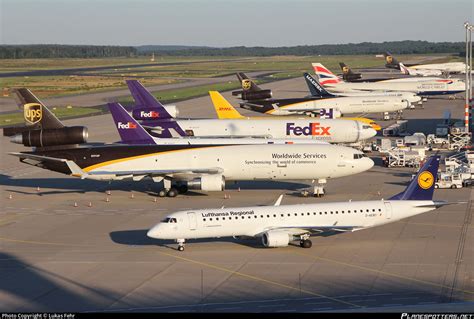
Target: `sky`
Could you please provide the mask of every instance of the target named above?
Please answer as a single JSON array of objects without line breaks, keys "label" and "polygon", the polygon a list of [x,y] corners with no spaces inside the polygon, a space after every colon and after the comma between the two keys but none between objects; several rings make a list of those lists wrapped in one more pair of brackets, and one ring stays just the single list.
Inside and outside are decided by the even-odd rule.
[{"label": "sky", "polygon": [[397,40],[464,41],[464,20],[474,24],[474,0],[468,0],[219,0],[0,0],[0,44],[82,44],[105,45],[198,45],[218,47],[241,46],[282,46],[397,41]]}]

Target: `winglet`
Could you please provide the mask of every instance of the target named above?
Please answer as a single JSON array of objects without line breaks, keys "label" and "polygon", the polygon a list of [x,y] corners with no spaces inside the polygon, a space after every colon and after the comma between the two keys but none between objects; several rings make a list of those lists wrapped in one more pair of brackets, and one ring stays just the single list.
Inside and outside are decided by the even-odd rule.
[{"label": "winglet", "polygon": [[84,172],[75,162],[70,160],[66,160],[66,163],[68,167],[71,171],[71,176],[78,177],[79,177],[82,179],[86,178],[88,175],[88,173]]},{"label": "winglet", "polygon": [[284,194],[281,194],[276,201],[273,206],[280,206],[281,203],[283,198]]},{"label": "winglet", "polygon": [[214,107],[216,112],[219,119],[235,119],[244,118],[220,93],[216,91],[209,91],[209,94]]}]

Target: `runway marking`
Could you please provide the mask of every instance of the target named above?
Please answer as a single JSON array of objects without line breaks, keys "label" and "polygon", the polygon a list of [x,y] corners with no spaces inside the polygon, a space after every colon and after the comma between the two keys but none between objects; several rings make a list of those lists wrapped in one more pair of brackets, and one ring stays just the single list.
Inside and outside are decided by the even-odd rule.
[{"label": "runway marking", "polygon": [[5,225],[14,220],[18,217],[16,216],[11,216],[13,217],[2,219],[4,220],[0,220],[0,226],[1,226]]},{"label": "runway marking", "polygon": [[340,303],[352,306],[353,307],[362,308],[362,306],[335,298],[327,296],[311,291],[304,289],[302,289],[270,280],[240,272],[235,271],[222,267],[208,263],[203,262],[180,256],[173,254],[158,251],[158,253],[164,255],[192,263],[223,271],[229,273],[253,280],[258,282],[262,282],[273,285],[304,293],[311,295],[320,297]]},{"label": "runway marking", "polygon": [[[461,225],[455,225],[437,224],[422,223],[412,222],[407,222],[403,224],[410,225],[415,225],[432,226],[447,227],[451,227],[460,228],[463,226]],[[402,221],[401,223],[403,223]]]},{"label": "runway marking", "polygon": [[[311,295],[323,298],[354,307],[360,308],[364,307],[359,305],[349,302],[335,298],[323,295],[315,292],[284,284],[252,275],[247,274],[235,271],[222,267],[208,263],[203,262],[180,256],[164,252],[157,251],[159,254],[171,257],[191,263],[222,271],[249,279],[259,282],[263,282],[272,285],[281,287]],[[93,245],[70,244],[49,242],[33,241],[12,239],[0,237],[0,240],[11,242],[15,242],[28,244],[45,245],[63,246],[86,247],[93,247]],[[151,250],[151,248],[145,248],[142,250]]]},{"label": "runway marking", "polygon": [[306,254],[299,252],[293,252],[293,253],[308,257],[319,260],[322,260],[328,262],[342,265],[362,270],[379,274],[383,274],[389,276],[406,280],[420,283],[433,286],[440,288],[446,288],[474,295],[474,291],[465,290],[447,286],[445,285],[432,282],[414,278],[404,276],[392,273],[363,266],[361,266],[340,261],[323,257],[319,257]]},{"label": "runway marking", "polygon": [[45,245],[65,246],[87,247],[93,247],[93,245],[89,245],[73,244],[58,243],[50,242],[33,241],[23,240],[19,240],[6,238],[0,237],[0,241],[15,242],[28,244]]}]

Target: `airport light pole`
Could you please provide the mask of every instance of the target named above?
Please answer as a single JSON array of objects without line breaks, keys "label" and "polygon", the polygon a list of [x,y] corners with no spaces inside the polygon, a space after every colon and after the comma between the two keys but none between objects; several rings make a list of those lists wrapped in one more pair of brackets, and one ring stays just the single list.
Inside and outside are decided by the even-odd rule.
[{"label": "airport light pole", "polygon": [[465,22],[464,25],[466,31],[465,34],[466,49],[465,64],[465,70],[466,74],[465,81],[465,118],[464,116],[465,124],[465,128],[468,133],[470,130],[470,86],[471,88],[470,79],[470,70],[469,66],[470,46],[469,40],[470,36],[470,24],[467,22]]}]

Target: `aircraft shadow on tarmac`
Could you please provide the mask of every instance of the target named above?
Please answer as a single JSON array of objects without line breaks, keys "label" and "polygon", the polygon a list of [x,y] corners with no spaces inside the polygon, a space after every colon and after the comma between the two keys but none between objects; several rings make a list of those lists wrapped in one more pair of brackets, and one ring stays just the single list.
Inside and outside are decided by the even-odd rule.
[{"label": "aircraft shadow on tarmac", "polygon": [[[177,245],[171,240],[162,240],[151,238],[147,236],[148,229],[139,229],[135,230],[127,230],[110,232],[109,235],[112,241],[118,244],[130,246],[158,246],[167,248],[177,250]],[[196,239],[192,239],[187,243],[199,243],[222,242],[239,244],[253,248],[264,248],[259,240],[254,238],[238,238],[226,237],[224,238]]]},{"label": "aircraft shadow on tarmac", "polygon": [[[13,178],[4,174],[0,174],[0,185],[16,187],[31,188],[31,191],[24,191],[13,189],[8,189],[8,191],[26,194],[45,195],[52,194],[75,193],[100,192],[104,192],[105,190],[132,191],[147,193],[154,196],[159,189],[159,184],[155,184],[151,181],[131,182],[127,181],[101,182],[90,180],[84,180],[73,178]],[[236,183],[228,182],[225,189],[234,190],[239,188],[244,189],[271,189],[296,190],[307,187],[309,185],[296,182],[274,181],[250,181]],[[203,193],[190,191],[185,195],[194,196],[207,196]],[[55,189],[50,191],[44,191],[39,193],[35,190],[38,187],[45,189]]]}]

